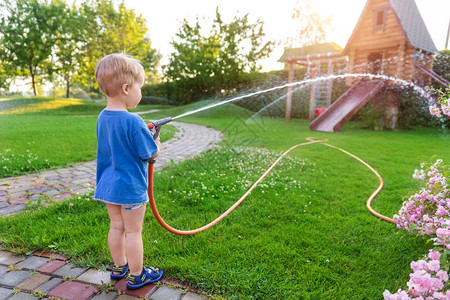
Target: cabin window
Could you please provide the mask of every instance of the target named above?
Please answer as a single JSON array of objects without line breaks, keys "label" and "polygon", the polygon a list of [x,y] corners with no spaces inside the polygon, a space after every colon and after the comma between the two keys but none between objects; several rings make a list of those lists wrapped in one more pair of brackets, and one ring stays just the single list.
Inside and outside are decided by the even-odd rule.
[{"label": "cabin window", "polygon": [[387,8],[382,8],[374,11],[374,31],[376,30],[380,30],[380,29],[384,31],[385,29],[386,20],[387,12]]},{"label": "cabin window", "polygon": [[377,11],[376,18],[376,26],[379,27],[377,26],[382,26],[384,23],[384,11],[379,11],[378,13]]}]

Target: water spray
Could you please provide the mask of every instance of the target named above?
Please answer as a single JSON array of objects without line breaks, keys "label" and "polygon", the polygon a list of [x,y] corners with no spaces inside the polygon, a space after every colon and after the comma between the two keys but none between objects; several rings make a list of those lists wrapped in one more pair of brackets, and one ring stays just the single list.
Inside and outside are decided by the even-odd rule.
[{"label": "water spray", "polygon": [[[247,123],[262,113],[269,108],[275,105],[279,102],[287,97],[287,95],[286,94],[279,97],[271,103],[267,105],[254,114],[249,118],[244,122]],[[295,88],[292,92],[293,93],[303,89],[303,88],[307,86],[306,84],[304,85],[300,85],[300,86]]]},{"label": "water spray", "polygon": [[329,75],[321,77],[308,79],[296,82],[288,83],[263,90],[258,91],[234,97],[220,102],[205,106],[195,110],[186,112],[172,118],[175,120],[187,116],[216,107],[229,103],[238,101],[247,98],[291,87],[295,87],[332,79],[359,78],[366,78],[370,80],[377,79],[388,81],[391,81],[397,84],[404,86],[412,87],[415,91],[425,98],[430,102],[434,101],[429,92],[411,82],[391,76],[377,74],[363,73],[344,73],[346,74],[333,75]]}]

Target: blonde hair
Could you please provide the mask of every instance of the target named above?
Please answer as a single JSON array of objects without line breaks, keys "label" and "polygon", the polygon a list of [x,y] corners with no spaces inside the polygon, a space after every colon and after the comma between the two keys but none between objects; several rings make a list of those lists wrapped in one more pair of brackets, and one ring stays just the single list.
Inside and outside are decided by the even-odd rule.
[{"label": "blonde hair", "polygon": [[143,67],[138,60],[133,58],[125,53],[115,53],[103,57],[98,63],[95,72],[95,77],[99,86],[100,91],[107,96],[114,96],[118,94],[123,84],[129,84],[131,85],[138,81],[144,82],[145,72]]}]

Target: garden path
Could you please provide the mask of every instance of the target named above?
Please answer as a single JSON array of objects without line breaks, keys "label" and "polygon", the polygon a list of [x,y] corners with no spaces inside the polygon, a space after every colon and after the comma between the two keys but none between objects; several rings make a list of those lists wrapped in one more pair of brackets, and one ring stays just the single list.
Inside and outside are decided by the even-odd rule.
[{"label": "garden path", "polygon": [[[95,160],[59,169],[50,170],[21,176],[0,179],[0,216],[16,213],[26,208],[27,202],[41,198],[59,200],[78,195],[82,195],[93,191],[96,183],[96,164]],[[155,169],[159,170],[171,163],[177,163],[181,161],[195,156],[209,149],[217,146],[221,139],[222,133],[214,129],[201,125],[178,122],[170,123],[177,128],[174,138],[167,141],[162,144],[162,151],[155,164]]]}]

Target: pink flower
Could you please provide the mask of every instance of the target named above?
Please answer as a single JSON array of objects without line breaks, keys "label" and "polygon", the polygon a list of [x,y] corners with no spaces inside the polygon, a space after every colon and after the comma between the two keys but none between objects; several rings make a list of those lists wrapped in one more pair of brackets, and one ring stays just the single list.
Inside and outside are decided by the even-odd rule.
[{"label": "pink flower", "polygon": [[436,274],[437,277],[443,281],[446,282],[448,281],[449,277],[447,272],[443,270],[439,270]]},{"label": "pink flower", "polygon": [[438,228],[436,231],[436,235],[440,238],[447,238],[445,237],[450,236],[450,231],[446,228]]},{"label": "pink flower", "polygon": [[398,293],[400,298],[398,299],[403,300],[411,300],[411,299],[407,293],[406,291],[400,291],[400,289]]},{"label": "pink flower", "polygon": [[383,292],[383,296],[385,300],[410,300],[412,299],[408,294],[406,291],[402,291],[400,288],[395,294],[391,294],[388,290],[386,290]]},{"label": "pink flower", "polygon": [[440,290],[444,287],[444,283],[438,278],[431,278],[431,284],[433,289],[436,290]]},{"label": "pink flower", "polygon": [[428,257],[433,260],[437,260],[441,257],[440,256],[439,252],[431,250],[430,251]]},{"label": "pink flower", "polygon": [[440,261],[438,260],[433,260],[428,263],[428,269],[431,271],[436,272],[440,270]]},{"label": "pink flower", "polygon": [[432,217],[431,219],[428,215],[424,215],[423,217],[423,221],[429,223],[432,221]]},{"label": "pink flower", "polygon": [[442,206],[438,206],[438,208],[436,212],[436,214],[440,216],[447,215],[449,214],[447,210],[443,207]]},{"label": "pink flower", "polygon": [[411,269],[415,272],[421,269],[421,267],[418,262],[414,261],[412,261],[410,265]]},{"label": "pink flower", "polygon": [[386,289],[383,293],[383,296],[385,300],[398,300],[398,298],[397,294],[392,294],[387,290]]},{"label": "pink flower", "polygon": [[440,292],[434,292],[433,295],[434,299],[445,300],[447,300],[447,298],[444,293]]},{"label": "pink flower", "polygon": [[420,170],[420,171],[416,169],[414,175],[413,173],[413,178],[415,179],[424,180],[425,178],[425,172],[422,170]]},{"label": "pink flower", "polygon": [[442,111],[445,115],[450,116],[450,106],[449,99],[446,100],[442,102],[441,103],[441,107]]},{"label": "pink flower", "polygon": [[418,260],[417,262],[419,265],[420,269],[427,270],[428,268],[428,263],[424,260]]},{"label": "pink flower", "polygon": [[442,116],[441,113],[440,109],[434,106],[430,106],[429,109],[430,114],[435,116],[439,118]]}]

